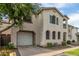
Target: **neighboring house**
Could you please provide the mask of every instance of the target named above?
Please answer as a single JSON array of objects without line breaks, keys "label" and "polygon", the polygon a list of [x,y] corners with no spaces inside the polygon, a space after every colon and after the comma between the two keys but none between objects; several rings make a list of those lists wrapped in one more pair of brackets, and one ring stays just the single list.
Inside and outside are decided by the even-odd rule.
[{"label": "neighboring house", "polygon": [[[1,33],[0,34],[0,46],[4,46],[9,42],[11,41],[11,28]],[[2,21],[0,24],[0,30],[2,30],[6,28],[8,25],[9,27],[11,23]]]},{"label": "neighboring house", "polygon": [[71,25],[68,25],[68,40],[73,41],[74,39],[76,43],[78,39],[77,37],[78,29],[78,28]]},{"label": "neighboring house", "polygon": [[[7,22],[2,22],[0,25],[0,30],[1,30],[7,27],[8,25],[9,27],[11,23]],[[5,31],[0,34],[11,34],[11,29],[9,29]]]},{"label": "neighboring house", "polygon": [[62,44],[63,41],[68,39],[68,19],[69,19],[66,15],[65,17],[62,13],[61,14],[59,10],[54,7],[53,8],[49,7],[51,8],[42,8],[42,9],[39,13],[39,14],[36,18],[35,15],[32,15],[31,20],[30,18],[28,22],[27,20],[25,21],[24,22],[22,28],[17,27],[19,28],[14,27],[12,28],[11,33],[11,42],[13,42],[16,47],[19,46],[31,45],[35,45],[46,46],[47,44],[47,43],[51,42],[53,45],[55,43]]},{"label": "neighboring house", "polygon": [[77,32],[76,36],[77,34],[77,40],[79,43],[79,32]]}]

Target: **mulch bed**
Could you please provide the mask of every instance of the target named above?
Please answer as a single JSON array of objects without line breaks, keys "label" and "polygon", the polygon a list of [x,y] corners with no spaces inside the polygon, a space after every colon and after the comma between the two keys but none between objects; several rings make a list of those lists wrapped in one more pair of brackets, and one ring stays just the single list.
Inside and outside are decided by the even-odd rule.
[{"label": "mulch bed", "polygon": [[40,47],[43,48],[55,50],[58,50],[68,48],[72,48],[69,46],[54,46],[50,48],[46,47]]},{"label": "mulch bed", "polygon": [[16,54],[16,56],[20,56],[20,54],[17,48],[13,49],[9,49],[11,50],[7,49],[3,48],[5,47],[0,47],[0,53],[1,53],[5,52],[3,53],[7,52],[5,53],[15,52]]}]

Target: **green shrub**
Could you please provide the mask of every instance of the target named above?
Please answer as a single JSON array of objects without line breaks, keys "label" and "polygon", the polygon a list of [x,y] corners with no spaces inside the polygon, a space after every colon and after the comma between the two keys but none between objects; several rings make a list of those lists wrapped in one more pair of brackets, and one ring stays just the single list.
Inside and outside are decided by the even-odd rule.
[{"label": "green shrub", "polygon": [[52,43],[47,43],[47,47],[49,48],[53,47]]},{"label": "green shrub", "polygon": [[65,40],[64,42],[63,40],[62,45],[62,46],[66,46],[67,45]]},{"label": "green shrub", "polygon": [[72,40],[72,43],[75,43],[75,40]]},{"label": "green shrub", "polygon": [[71,41],[69,40],[68,39],[67,44],[71,44]]},{"label": "green shrub", "polygon": [[10,42],[11,43],[7,44],[5,48],[8,49],[14,49],[15,48],[14,44]]}]

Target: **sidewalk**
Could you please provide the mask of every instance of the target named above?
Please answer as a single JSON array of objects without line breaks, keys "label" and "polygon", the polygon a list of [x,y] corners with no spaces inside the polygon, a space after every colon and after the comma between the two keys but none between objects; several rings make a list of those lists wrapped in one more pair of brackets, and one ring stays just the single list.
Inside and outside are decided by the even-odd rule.
[{"label": "sidewalk", "polygon": [[60,50],[52,51],[46,53],[42,53],[34,55],[31,56],[55,56],[55,55],[63,53],[65,51],[69,51],[70,50],[79,48],[79,46],[76,47],[68,48]]}]

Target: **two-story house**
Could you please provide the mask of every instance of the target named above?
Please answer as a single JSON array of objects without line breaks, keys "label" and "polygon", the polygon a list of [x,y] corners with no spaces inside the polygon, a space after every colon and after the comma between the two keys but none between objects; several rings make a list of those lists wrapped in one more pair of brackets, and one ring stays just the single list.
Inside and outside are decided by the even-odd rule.
[{"label": "two-story house", "polygon": [[62,44],[63,41],[68,39],[68,20],[69,18],[68,17],[63,15],[57,8],[54,7],[50,8],[52,7],[49,8],[45,7],[47,8],[42,8],[37,17],[34,15],[32,15],[31,19],[28,21],[24,21],[23,26],[22,24],[22,28],[13,27],[11,31],[11,42],[13,42],[16,47],[19,46],[31,45],[35,45],[46,46],[47,44],[47,43],[51,42],[53,45],[55,43]]}]

